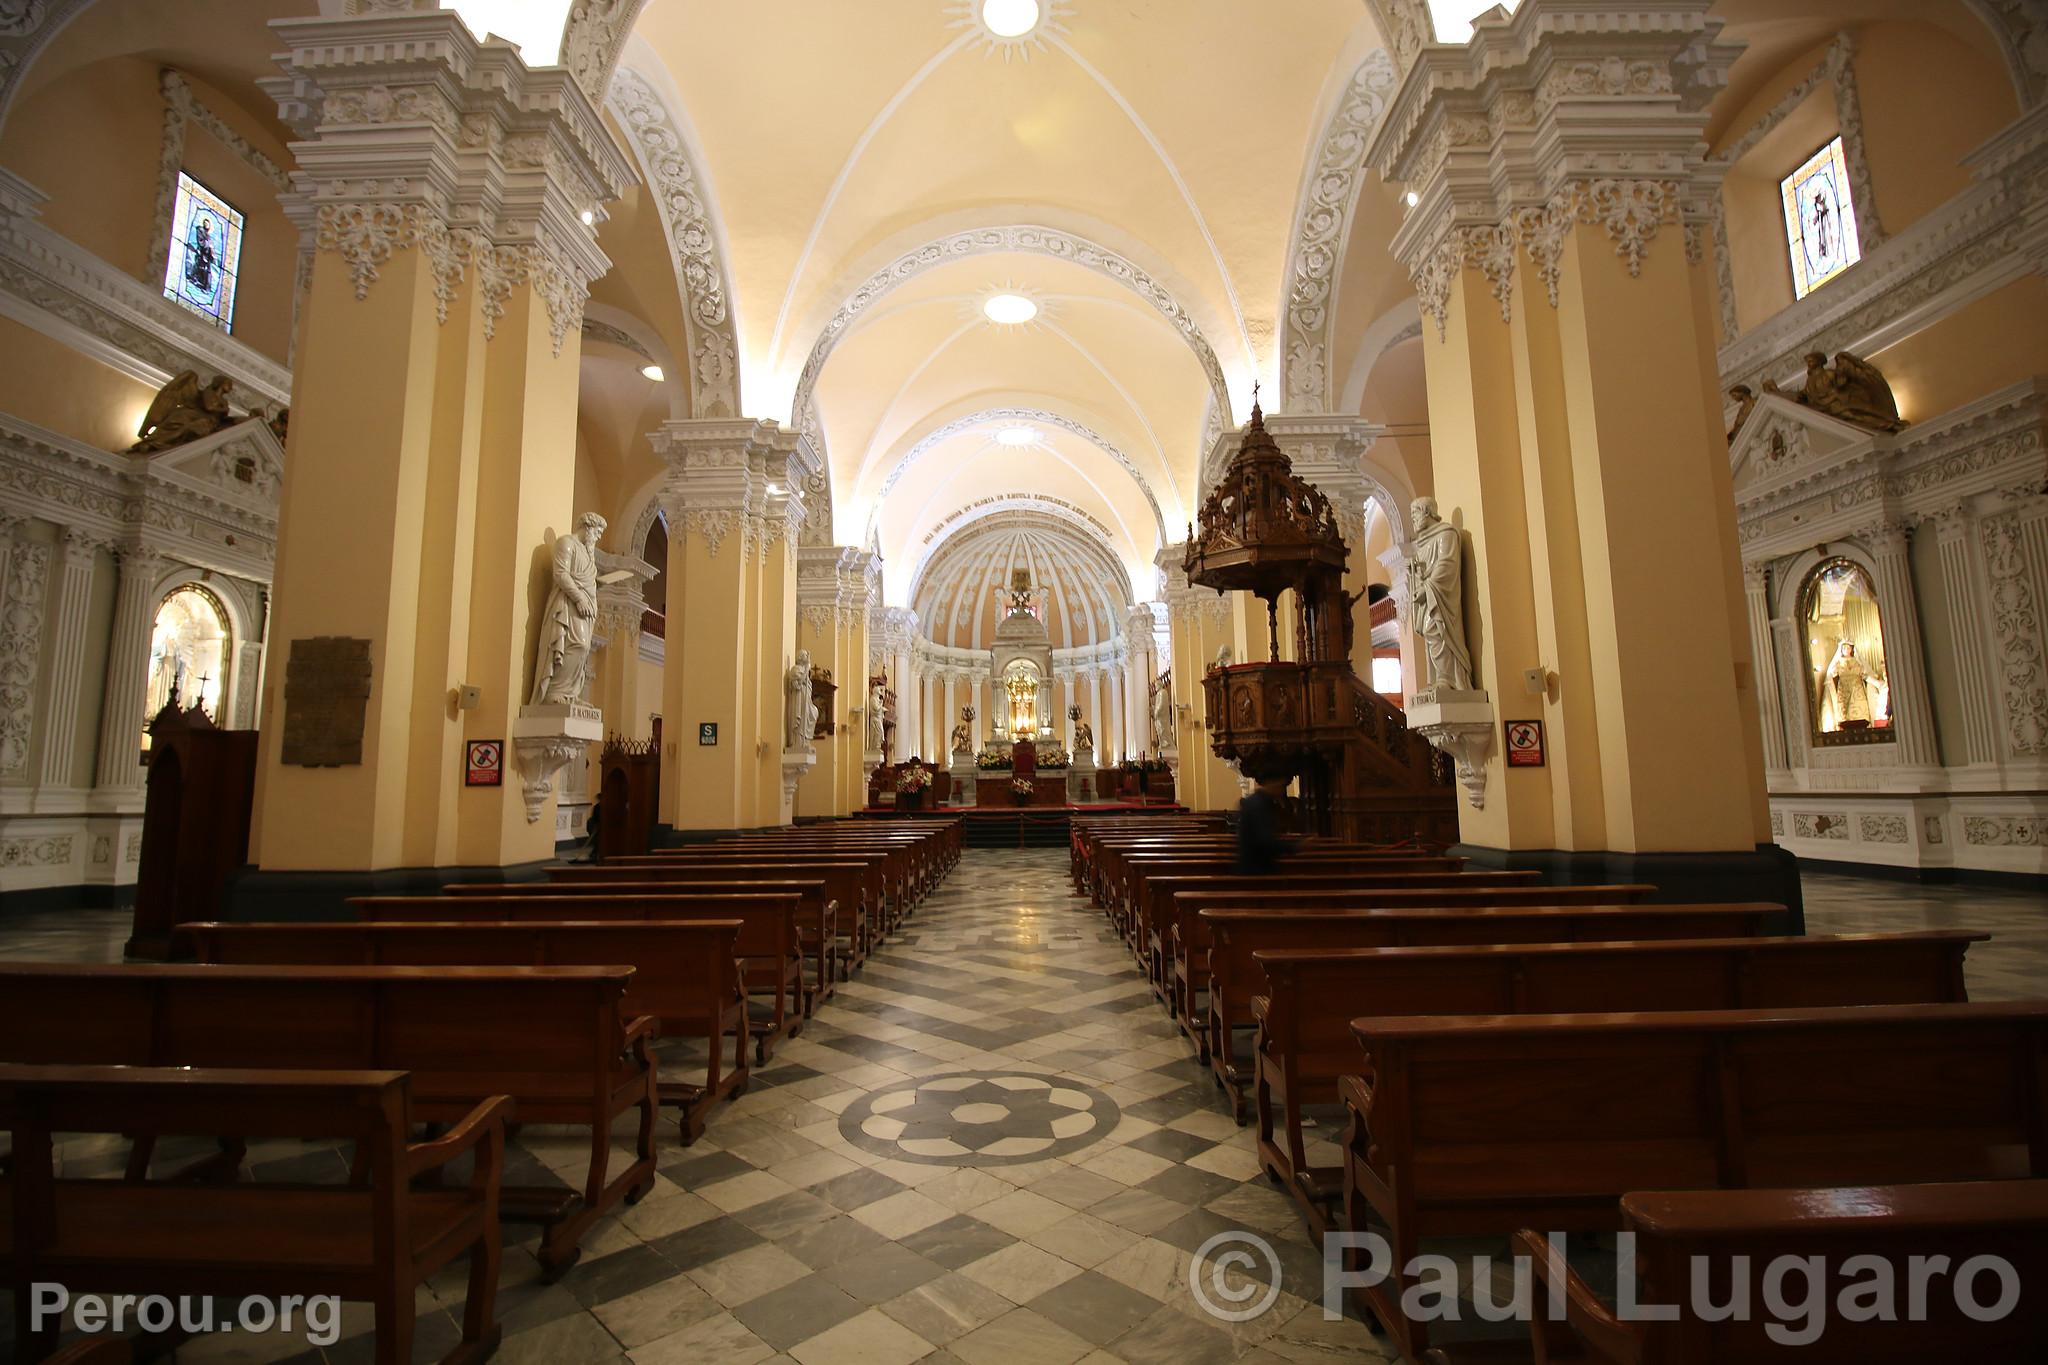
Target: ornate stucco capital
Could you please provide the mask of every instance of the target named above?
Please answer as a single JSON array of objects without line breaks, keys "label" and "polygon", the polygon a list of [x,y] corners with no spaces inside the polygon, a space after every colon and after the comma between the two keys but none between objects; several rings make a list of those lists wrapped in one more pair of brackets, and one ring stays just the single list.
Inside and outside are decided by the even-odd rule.
[{"label": "ornate stucco capital", "polygon": [[297,163],[281,205],[317,250],[338,252],[348,263],[359,299],[365,295],[395,251],[427,252],[435,273],[443,320],[461,279],[472,270],[488,333],[510,288],[529,283],[547,304],[556,353],[569,333],[579,329],[589,283],[610,268],[597,246],[595,225],[605,204],[632,183],[632,168],[594,103],[565,68],[530,68],[510,42],[477,39],[453,11],[379,9],[357,14],[277,20],[271,27],[286,49],[279,60],[283,75],[260,82],[300,139],[293,148]]},{"label": "ornate stucco capital", "polygon": [[1710,214],[1713,169],[1704,160],[1706,107],[1741,49],[1720,41],[1721,20],[1708,14],[1710,0],[1648,0],[1597,9],[1568,0],[1527,0],[1511,15],[1481,15],[1465,44],[1438,43],[1417,0],[1374,0],[1393,39],[1403,76],[1367,155],[1384,178],[1404,184],[1415,200],[1391,247],[1416,281],[1424,308],[1441,323],[1451,280],[1465,267],[1480,269],[1505,312],[1518,247],[1525,249],[1555,296],[1555,250],[1573,225],[1604,230],[1634,273],[1651,242],[1665,225],[1696,227]]}]

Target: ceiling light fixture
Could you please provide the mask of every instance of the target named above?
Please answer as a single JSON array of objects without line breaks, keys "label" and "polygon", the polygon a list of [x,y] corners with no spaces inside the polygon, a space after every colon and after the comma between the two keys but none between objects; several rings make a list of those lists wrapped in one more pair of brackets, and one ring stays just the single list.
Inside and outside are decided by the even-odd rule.
[{"label": "ceiling light fixture", "polygon": [[580,218],[585,227],[594,225],[595,219],[595,214],[593,210],[588,209],[581,211]]},{"label": "ceiling light fixture", "polygon": [[996,435],[996,440],[1003,446],[1020,447],[1036,443],[1039,438],[1036,429],[1028,426],[1017,426],[1001,429]]},{"label": "ceiling light fixture", "polygon": [[1017,294],[1005,293],[992,296],[983,303],[983,312],[990,321],[1000,325],[1019,325],[1029,322],[1037,315],[1038,307],[1031,299]]},{"label": "ceiling light fixture", "polygon": [[1404,195],[1406,205],[1410,208],[1416,207],[1419,203],[1419,194],[1411,190]]},{"label": "ceiling light fixture", "polygon": [[654,382],[665,382],[665,373],[661,366],[649,363],[641,368],[640,373],[647,379]]},{"label": "ceiling light fixture", "polygon": [[995,36],[1006,39],[1022,38],[1037,27],[1042,16],[1039,0],[984,0],[980,6],[980,16],[983,24]]}]

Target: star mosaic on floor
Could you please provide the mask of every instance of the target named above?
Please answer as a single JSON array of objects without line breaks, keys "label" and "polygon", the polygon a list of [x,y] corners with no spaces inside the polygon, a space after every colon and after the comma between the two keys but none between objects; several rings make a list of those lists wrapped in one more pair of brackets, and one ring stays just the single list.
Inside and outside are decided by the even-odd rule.
[{"label": "star mosaic on floor", "polygon": [[1095,1090],[1043,1076],[962,1073],[945,1075],[897,1088],[873,1092],[849,1108],[840,1119],[841,1134],[849,1143],[882,1156],[957,1165],[992,1165],[1063,1156],[1099,1141],[1115,1129],[1120,1117],[1116,1104]]}]

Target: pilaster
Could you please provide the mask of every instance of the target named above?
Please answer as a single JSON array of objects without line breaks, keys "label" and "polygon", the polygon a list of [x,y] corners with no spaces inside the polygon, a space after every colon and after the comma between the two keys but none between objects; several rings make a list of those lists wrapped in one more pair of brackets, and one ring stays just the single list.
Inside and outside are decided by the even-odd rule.
[{"label": "pilaster", "polygon": [[[1744,565],[1745,605],[1750,626],[1752,652],[1758,667],[1757,685],[1760,695],[1772,698],[1778,697],[1777,676],[1771,639],[1768,567],[1762,564]],[[1781,781],[1787,765],[1782,707],[1774,703],[1761,707],[1761,730],[1765,771]]]},{"label": "pilaster", "polygon": [[95,804],[107,808],[140,801],[143,779],[141,748],[151,640],[156,604],[155,591],[162,564],[161,551],[146,543],[131,543],[114,548],[118,577],[95,768]]},{"label": "pilaster", "polygon": [[[39,768],[40,777],[35,806],[39,812],[73,811],[83,806],[76,740],[83,682],[82,671],[91,592],[98,553],[104,546],[98,537],[77,528],[66,528],[62,535],[55,564],[57,580],[53,602],[54,616],[46,632],[49,682]],[[216,718],[225,727],[233,722],[226,714]]]},{"label": "pilaster", "polygon": [[1952,765],[1991,769],[1999,763],[1997,700],[1993,678],[1988,668],[1984,621],[1973,600],[1979,584],[1985,581],[1972,559],[1977,519],[1967,499],[1937,514],[1933,521],[1941,569],[1942,585],[1950,622],[1951,655],[1946,661],[1963,717],[1962,753],[1947,756]]},{"label": "pilaster", "polygon": [[1891,728],[1896,732],[1899,766],[1908,770],[1907,779],[1922,782],[1939,777],[1940,757],[1934,726],[1934,713],[1923,659],[1925,650],[1909,558],[1909,530],[1903,522],[1887,519],[1857,529],[1856,536],[1871,550],[1884,642],[1884,660],[1889,688]]}]

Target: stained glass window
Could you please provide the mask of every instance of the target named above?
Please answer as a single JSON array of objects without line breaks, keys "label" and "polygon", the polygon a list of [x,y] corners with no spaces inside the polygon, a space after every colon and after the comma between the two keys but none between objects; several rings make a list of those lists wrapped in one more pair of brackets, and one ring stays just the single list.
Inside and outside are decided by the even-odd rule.
[{"label": "stained glass window", "polygon": [[165,296],[210,319],[224,330],[231,330],[244,220],[242,214],[199,182],[180,171],[178,183],[164,287]]},{"label": "stained glass window", "polygon": [[1860,260],[1860,247],[1852,192],[1846,169],[1842,140],[1839,135],[1817,151],[1780,183],[1796,298],[1801,298]]}]

